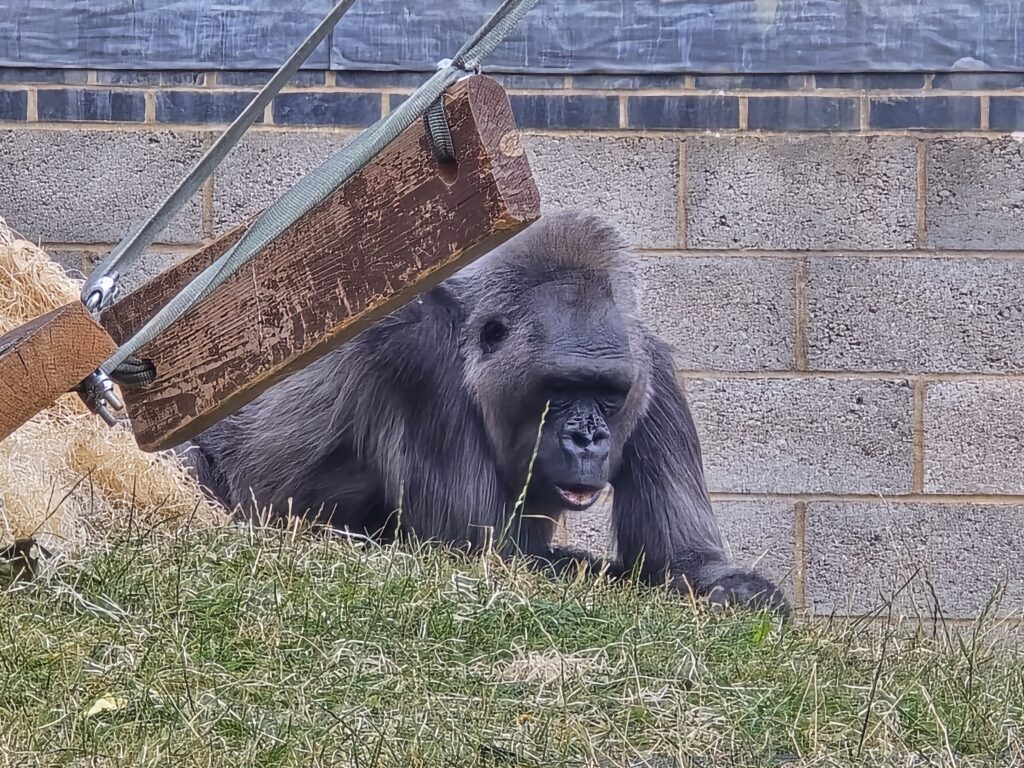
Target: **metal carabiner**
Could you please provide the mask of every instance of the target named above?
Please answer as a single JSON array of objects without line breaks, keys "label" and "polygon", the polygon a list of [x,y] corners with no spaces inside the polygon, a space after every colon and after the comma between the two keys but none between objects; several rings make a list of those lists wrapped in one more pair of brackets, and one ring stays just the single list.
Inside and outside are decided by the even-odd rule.
[{"label": "metal carabiner", "polygon": [[116,411],[122,411],[125,405],[115,392],[114,383],[101,369],[97,369],[87,377],[76,387],[76,391],[91,412],[98,415],[111,427],[116,426],[117,420],[110,412],[108,406]]},{"label": "metal carabiner", "polygon": [[93,289],[84,301],[86,308],[93,312],[96,312],[106,308],[112,299],[115,298],[119,291],[119,274],[115,271],[101,276],[96,282],[95,288]]}]

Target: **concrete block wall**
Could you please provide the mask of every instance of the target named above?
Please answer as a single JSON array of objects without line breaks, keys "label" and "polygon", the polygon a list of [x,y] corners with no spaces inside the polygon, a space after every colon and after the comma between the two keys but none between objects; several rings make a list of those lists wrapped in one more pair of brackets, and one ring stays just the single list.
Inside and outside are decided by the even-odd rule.
[{"label": "concrete block wall", "polygon": [[[893,600],[898,610],[967,619],[983,610],[994,588],[1005,586],[999,612],[1018,617],[1024,612],[1024,261],[1024,147],[1015,131],[1024,130],[1024,74],[877,74],[854,75],[504,77],[547,211],[570,204],[600,210],[623,224],[637,249],[644,318],[676,348],[676,363],[701,432],[708,481],[732,552],[782,580],[798,606],[818,615],[871,613]],[[41,242],[68,268],[87,269],[176,183],[270,73],[262,72],[133,72],[0,69],[0,212],[15,229]],[[414,74],[302,72],[167,231],[131,284],[208,241],[274,196],[409,94],[423,78]],[[606,508],[570,518],[566,535],[595,548],[607,548]]]}]

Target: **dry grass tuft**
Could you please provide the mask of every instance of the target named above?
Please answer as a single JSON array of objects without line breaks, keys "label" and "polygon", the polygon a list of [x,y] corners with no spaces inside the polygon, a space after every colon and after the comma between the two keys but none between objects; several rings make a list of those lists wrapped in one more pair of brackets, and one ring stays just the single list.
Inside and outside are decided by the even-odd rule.
[{"label": "dry grass tuft", "polygon": [[[223,512],[206,501],[178,458],[169,453],[147,454],[139,450],[130,431],[122,426],[111,429],[89,411],[76,395],[66,395],[52,407],[34,418],[0,443],[0,543],[33,535],[50,550],[65,551],[82,549],[129,525],[146,529],[178,529],[182,524],[213,525],[227,521]],[[73,280],[37,246],[16,236],[0,218],[0,334],[78,298],[81,282]]]}]

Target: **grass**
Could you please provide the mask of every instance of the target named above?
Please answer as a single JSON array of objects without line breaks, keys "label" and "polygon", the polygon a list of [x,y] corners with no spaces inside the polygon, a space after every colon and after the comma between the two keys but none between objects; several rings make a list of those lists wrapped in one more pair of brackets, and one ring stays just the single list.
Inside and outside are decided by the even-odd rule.
[{"label": "grass", "polygon": [[437,550],[385,547],[289,532],[222,529],[122,540],[85,559],[59,562],[35,580],[0,592],[0,761],[3,765],[130,766],[695,766],[1012,765],[1024,759],[1024,658],[989,641],[981,624],[957,636],[892,625],[818,622],[781,627],[764,615],[740,611],[716,615],[660,589],[610,584],[591,577],[555,581],[492,558],[469,559]]}]

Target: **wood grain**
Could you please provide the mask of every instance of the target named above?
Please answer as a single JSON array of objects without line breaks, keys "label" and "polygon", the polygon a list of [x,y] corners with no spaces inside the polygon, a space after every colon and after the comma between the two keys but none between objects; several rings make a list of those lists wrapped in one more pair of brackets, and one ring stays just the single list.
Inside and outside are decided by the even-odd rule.
[{"label": "wood grain", "polygon": [[0,441],[5,438],[88,376],[117,349],[113,339],[93,318],[81,302],[75,301],[52,311],[0,337]]},{"label": "wood grain", "polygon": [[[455,167],[440,167],[433,156],[421,121],[415,122],[370,163],[225,282],[210,296],[137,353],[155,365],[157,378],[148,388],[123,392],[137,442],[145,450],[158,450],[179,444],[243,406],[278,381],[305,366],[540,218],[539,197],[505,91],[490,77],[474,75],[453,85],[443,98],[457,153]],[[190,277],[203,269],[245,230],[243,225],[105,310],[100,320],[119,343],[136,330]]]}]

